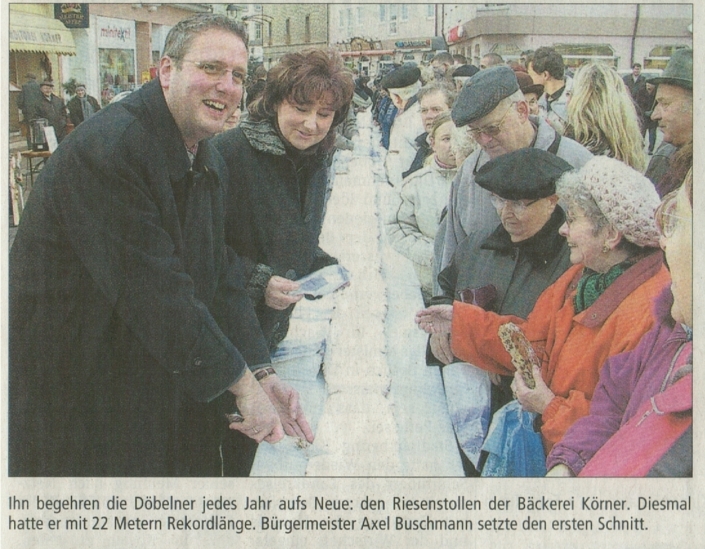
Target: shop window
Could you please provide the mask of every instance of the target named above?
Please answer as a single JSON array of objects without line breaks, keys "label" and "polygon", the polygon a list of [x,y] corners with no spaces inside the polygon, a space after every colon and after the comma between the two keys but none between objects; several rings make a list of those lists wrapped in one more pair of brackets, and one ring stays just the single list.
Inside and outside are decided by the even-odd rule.
[{"label": "shop window", "polygon": [[659,45],[650,50],[648,57],[644,58],[643,67],[644,70],[664,70],[672,54],[677,50],[686,47],[681,45]]},{"label": "shop window", "polygon": [[602,62],[607,64],[612,67],[616,68],[618,59],[615,55],[614,50],[610,45],[604,44],[558,44],[553,47],[563,56],[565,66],[575,69],[588,62]]},{"label": "shop window", "polygon": [[100,67],[101,89],[101,98],[104,105],[110,102],[113,97],[119,93],[125,91],[130,91],[135,89],[135,55],[134,50],[104,49],[99,50]]}]

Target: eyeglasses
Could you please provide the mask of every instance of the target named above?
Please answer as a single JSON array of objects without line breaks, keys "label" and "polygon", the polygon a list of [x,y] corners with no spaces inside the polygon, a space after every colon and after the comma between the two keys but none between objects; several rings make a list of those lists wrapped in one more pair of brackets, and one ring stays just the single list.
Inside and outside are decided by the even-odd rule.
[{"label": "eyeglasses", "polygon": [[474,128],[468,128],[468,132],[473,138],[477,138],[481,133],[489,137],[494,137],[498,135],[501,131],[503,125],[508,113],[511,111],[516,103],[512,103],[507,110],[498,123],[490,125],[485,126],[482,128],[472,129]]},{"label": "eyeglasses", "polygon": [[192,64],[202,71],[208,76],[215,80],[221,80],[226,74],[230,73],[232,77],[232,80],[235,85],[243,85],[246,77],[243,73],[237,70],[232,70],[217,62],[201,62],[183,59],[183,61]]},{"label": "eyeglasses", "polygon": [[492,194],[490,198],[492,204],[498,212],[502,211],[506,206],[510,206],[514,213],[520,215],[526,212],[529,206],[539,201],[540,199],[531,200],[527,202],[520,200],[506,200],[496,195]]},{"label": "eyeglasses", "polygon": [[677,206],[677,191],[673,191],[665,196],[655,213],[655,220],[657,228],[662,235],[666,238],[672,237],[678,225],[678,220],[683,220],[685,221],[689,219],[675,214]]}]

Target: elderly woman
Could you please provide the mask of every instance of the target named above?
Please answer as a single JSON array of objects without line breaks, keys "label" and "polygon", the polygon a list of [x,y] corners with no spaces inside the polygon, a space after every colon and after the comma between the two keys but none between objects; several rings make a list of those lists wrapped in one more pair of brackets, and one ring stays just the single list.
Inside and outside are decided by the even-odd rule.
[{"label": "elderly woman", "polygon": [[433,292],[432,271],[434,238],[437,232],[443,210],[447,204],[451,183],[457,172],[456,161],[451,145],[451,137],[454,126],[449,113],[443,113],[436,118],[428,134],[428,142],[434,154],[427,159],[425,167],[413,173],[404,180],[401,192],[401,202],[396,213],[386,227],[392,246],[400,253],[411,260],[420,283],[424,303],[428,304]]},{"label": "elderly woman", "polygon": [[[589,415],[577,421],[548,455],[547,465],[551,476],[692,476],[692,389],[686,385],[683,399],[676,408],[672,406],[673,391],[682,391],[681,384],[693,383],[687,378],[692,376],[693,276],[692,243],[692,169],[681,188],[665,197],[655,217],[661,234],[661,242],[672,277],[671,286],[663,291],[653,304],[656,324],[633,351],[609,359],[602,368],[599,381],[593,396]],[[670,429],[665,431],[655,428],[661,421],[668,421]],[[669,413],[662,416],[653,413],[652,404]]]},{"label": "elderly woman", "polygon": [[[526,148],[503,155],[487,163],[478,170],[475,182],[492,193],[491,200],[502,222],[492,230],[472,234],[460,243],[450,264],[438,277],[443,293],[431,299],[434,304],[452,303],[454,299],[474,303],[490,311],[524,317],[531,311],[540,294],[563,274],[570,265],[570,249],[558,231],[565,221],[565,214],[558,204],[556,181],[566,172],[572,169],[571,165],[553,154],[534,148]],[[475,384],[478,378],[485,388],[482,398],[488,399],[490,386],[481,376],[488,376],[470,364],[456,363],[450,348],[449,334],[431,334],[430,345],[433,354],[443,364],[453,364],[442,369],[449,408],[459,444],[472,465],[461,454],[467,475],[475,476],[479,468],[477,451],[485,435],[484,430],[470,430],[466,424],[478,409],[475,389],[464,391],[460,389],[465,384]],[[510,377],[495,376],[496,385],[491,388],[491,409],[496,410],[511,400]]]},{"label": "elderly woman", "polygon": [[[236,128],[216,136],[212,141],[225,160],[231,176],[227,196],[225,226],[226,243],[243,259],[247,288],[254,303],[261,329],[273,352],[287,334],[291,312],[302,296],[289,294],[300,286],[295,280],[337,261],[319,248],[318,243],[323,221],[325,195],[329,177],[327,157],[332,153],[336,127],[347,115],[354,87],[352,78],[336,52],[314,49],[286,54],[269,72],[262,96],[251,104],[248,117],[243,117]],[[288,434],[313,439],[308,424],[296,417],[283,426]],[[280,399],[284,408],[290,405]]]},{"label": "elderly woman", "polygon": [[646,158],[639,122],[639,116],[633,101],[624,83],[615,70],[603,63],[589,63],[579,68],[575,75],[573,88],[567,105],[568,123],[565,134],[579,142],[595,155],[605,155],[622,161],[636,170],[643,173],[646,167]]},{"label": "elderly woman", "polygon": [[[579,418],[587,415],[601,366],[608,357],[633,349],[653,324],[650,302],[670,281],[658,244],[658,234],[653,217],[660,200],[648,180],[621,162],[607,157],[594,157],[577,172],[568,172],[558,183],[558,195],[567,208],[566,221],[560,229],[570,248],[571,268],[543,292],[526,320],[516,316],[500,315],[457,301],[452,306],[440,305],[419,312],[416,319],[421,328],[430,333],[451,332],[451,345],[454,356],[491,372],[514,375],[513,389],[523,409],[541,415],[541,433],[546,453],[563,437],[567,429]],[[498,335],[498,328],[507,321],[520,325],[542,363],[541,370],[533,369],[537,387],[529,389],[515,371]]]}]

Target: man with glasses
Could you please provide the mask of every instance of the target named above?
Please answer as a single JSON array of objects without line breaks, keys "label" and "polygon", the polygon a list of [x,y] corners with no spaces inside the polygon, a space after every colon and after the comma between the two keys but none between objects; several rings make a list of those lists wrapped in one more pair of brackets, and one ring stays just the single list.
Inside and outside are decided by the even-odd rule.
[{"label": "man with glasses", "polygon": [[223,160],[205,139],[219,131],[240,102],[247,63],[246,35],[242,27],[226,17],[201,14],[175,25],[167,37],[159,78],[82,123],[47,162],[30,197],[10,255],[9,474],[13,476],[214,476],[221,475],[220,441],[227,433],[227,417],[238,422],[230,426],[255,439],[275,442],[284,436],[280,419],[258,380],[270,377],[269,354],[250,300],[242,285],[240,265],[224,243],[223,196],[226,175]]},{"label": "man with glasses", "polygon": [[488,161],[507,153],[528,147],[546,150],[558,156],[577,169],[587,162],[592,155],[583,146],[568,138],[560,136],[544,119],[530,116],[528,105],[520,89],[514,72],[508,66],[496,66],[478,72],[465,83],[450,114],[457,127],[468,126],[468,131],[480,146],[463,163],[453,183],[448,206],[447,227],[443,244],[443,253],[440,269],[445,268],[450,262],[458,244],[473,232],[494,228],[500,220],[490,200],[490,192],[475,184],[475,174]]},{"label": "man with glasses", "polygon": [[[437,276],[442,292],[431,300],[433,305],[450,304],[459,299],[503,315],[514,315],[524,319],[531,312],[540,294],[570,267],[570,250],[566,241],[558,232],[565,221],[565,214],[558,204],[556,181],[567,171],[571,170],[571,165],[554,154],[535,148],[525,148],[503,155],[485,164],[478,172],[476,182],[490,193],[490,200],[501,221],[494,227],[472,234],[459,245],[451,263]],[[467,476],[478,476],[481,469],[479,451],[486,429],[477,429],[478,423],[472,421],[479,409],[489,418],[489,411],[477,405],[482,399],[491,401],[491,410],[496,411],[512,399],[511,376],[492,376],[498,384],[490,386],[488,373],[453,358],[449,334],[432,334],[429,341],[431,351],[440,363],[446,364],[442,371],[449,410],[461,451],[461,458]]]}]

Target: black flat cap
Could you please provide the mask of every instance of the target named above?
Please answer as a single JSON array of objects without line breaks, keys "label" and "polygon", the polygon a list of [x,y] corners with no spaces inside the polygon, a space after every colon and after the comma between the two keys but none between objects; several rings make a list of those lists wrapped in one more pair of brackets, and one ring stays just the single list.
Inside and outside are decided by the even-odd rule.
[{"label": "black flat cap", "polygon": [[453,78],[460,77],[470,77],[474,76],[478,71],[479,73],[479,68],[471,64],[464,64],[455,69],[452,75]]},{"label": "black flat cap", "polygon": [[494,110],[501,100],[511,95],[520,89],[513,70],[504,64],[479,71],[465,83],[451,111],[452,118],[456,126],[463,126],[482,118]]},{"label": "black flat cap", "polygon": [[500,156],[484,164],[478,171],[475,178],[477,184],[502,198],[509,200],[531,199],[539,199],[555,194],[556,182],[565,172],[573,169],[569,163],[555,155],[544,150],[533,148],[524,148]]},{"label": "black flat cap", "polygon": [[396,89],[405,88],[412,85],[420,80],[421,73],[418,67],[408,65],[404,65],[388,73],[381,81],[381,86],[386,89]]}]

